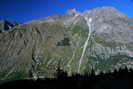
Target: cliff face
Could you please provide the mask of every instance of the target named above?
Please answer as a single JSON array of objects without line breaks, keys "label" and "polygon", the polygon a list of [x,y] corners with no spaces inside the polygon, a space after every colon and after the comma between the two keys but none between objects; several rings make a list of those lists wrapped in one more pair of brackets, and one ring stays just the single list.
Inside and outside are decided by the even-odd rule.
[{"label": "cliff face", "polygon": [[10,29],[12,30],[0,33],[0,79],[23,79],[28,78],[31,73],[34,78],[39,77],[55,77],[57,67],[59,67],[70,75],[73,73],[78,73],[82,74],[86,73],[90,74],[92,67],[97,75],[100,72],[108,72],[117,69],[125,67],[132,68],[133,66],[133,39],[132,41],[133,35],[133,20],[130,18],[122,14],[115,9],[111,7],[104,7],[102,8],[98,8],[88,11],[81,13],[73,9],[69,11],[63,15],[56,15],[41,19],[32,21],[27,23],[18,25]]}]

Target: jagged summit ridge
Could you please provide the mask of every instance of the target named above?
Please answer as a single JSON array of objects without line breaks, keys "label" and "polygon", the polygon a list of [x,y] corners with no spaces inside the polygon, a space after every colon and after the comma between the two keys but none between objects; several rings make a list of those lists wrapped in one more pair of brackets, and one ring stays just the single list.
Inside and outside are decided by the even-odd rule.
[{"label": "jagged summit ridge", "polygon": [[65,13],[70,16],[74,16],[78,14],[79,14],[81,13],[74,8],[70,9]]}]

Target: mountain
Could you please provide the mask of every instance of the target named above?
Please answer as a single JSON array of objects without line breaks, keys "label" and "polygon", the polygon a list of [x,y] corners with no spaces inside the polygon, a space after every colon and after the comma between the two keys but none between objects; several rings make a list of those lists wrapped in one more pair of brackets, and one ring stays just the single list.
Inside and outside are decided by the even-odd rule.
[{"label": "mountain", "polygon": [[7,20],[0,20],[0,33],[3,32],[11,30],[12,28],[19,24],[20,23],[5,21]]},{"label": "mountain", "polygon": [[116,69],[127,67],[128,69],[133,68],[133,39],[132,41],[133,35],[133,19],[123,14],[112,7],[104,7],[100,8],[97,8],[87,11],[82,12],[76,11],[76,9],[72,9],[68,11],[63,15],[55,15],[25,23],[17,25],[12,28],[8,31],[0,33],[0,79],[4,80],[17,79],[42,78],[55,78],[56,70],[60,67],[62,70],[67,72],[70,76],[77,73],[80,74],[90,74],[92,69],[95,71],[95,74],[99,74],[101,72],[105,73],[112,72]]}]

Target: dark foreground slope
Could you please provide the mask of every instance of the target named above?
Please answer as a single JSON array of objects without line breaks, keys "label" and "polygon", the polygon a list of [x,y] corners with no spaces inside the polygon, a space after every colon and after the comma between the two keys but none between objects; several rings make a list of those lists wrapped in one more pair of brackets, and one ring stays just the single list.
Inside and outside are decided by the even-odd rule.
[{"label": "dark foreground slope", "polygon": [[118,70],[120,71],[116,71],[113,73],[108,73],[106,74],[100,73],[100,75],[94,75],[93,70],[91,75],[82,75],[76,74],[70,77],[69,76],[68,77],[66,72],[60,71],[58,69],[58,77],[54,79],[48,79],[50,78],[44,79],[39,79],[35,81],[36,80],[19,80],[6,83],[2,85],[0,85],[0,89],[27,89],[31,88],[38,89],[133,89],[133,84],[132,86],[133,78],[133,70],[127,70],[127,68],[123,69]]}]

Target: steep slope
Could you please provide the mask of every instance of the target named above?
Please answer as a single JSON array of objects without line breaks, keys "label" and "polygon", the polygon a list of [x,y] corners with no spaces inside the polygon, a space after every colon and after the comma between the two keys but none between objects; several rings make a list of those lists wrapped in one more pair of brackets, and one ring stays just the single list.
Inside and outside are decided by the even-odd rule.
[{"label": "steep slope", "polygon": [[111,7],[104,7],[102,8],[98,8],[88,11],[81,13],[73,9],[69,11],[63,15],[56,15],[45,18],[39,20],[35,20],[30,22],[13,27],[10,32],[2,32],[0,35],[0,79],[21,79],[34,77],[35,78],[39,77],[42,78],[48,77],[52,78],[55,77],[56,71],[58,67],[65,71],[70,75],[73,73],[78,73],[82,74],[86,73],[90,74],[92,67],[97,75],[100,72],[107,72],[127,66],[129,68],[133,68],[133,39],[132,41],[133,36],[132,31],[133,33],[133,24],[131,19],[117,11],[117,10]]}]

